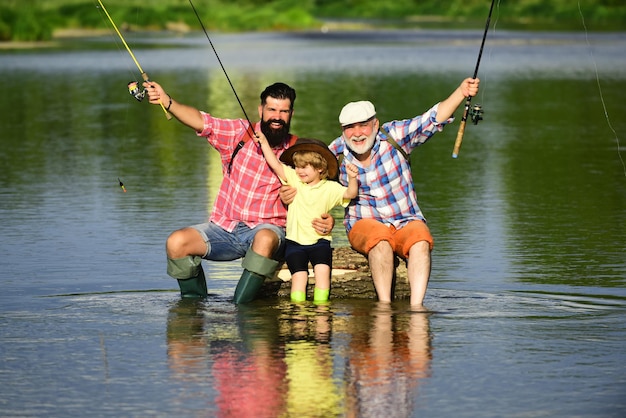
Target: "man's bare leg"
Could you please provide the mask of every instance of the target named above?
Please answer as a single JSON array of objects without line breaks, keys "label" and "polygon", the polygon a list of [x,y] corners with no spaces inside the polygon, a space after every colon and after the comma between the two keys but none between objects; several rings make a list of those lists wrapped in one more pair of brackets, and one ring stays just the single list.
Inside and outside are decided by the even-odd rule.
[{"label": "man's bare leg", "polygon": [[425,296],[429,280],[431,269],[431,255],[428,242],[424,241],[420,241],[413,245],[410,250],[407,265],[409,283],[411,291],[410,302],[411,306],[422,306]]},{"label": "man's bare leg", "polygon": [[177,259],[189,256],[198,256],[203,257],[207,251],[207,245],[199,232],[193,228],[182,228],[171,233],[166,242],[166,253],[169,259]]},{"label": "man's bare leg", "polygon": [[369,251],[368,257],[369,265],[379,302],[391,302],[392,294],[391,295],[394,269],[394,254],[391,245],[386,241],[381,241]]}]

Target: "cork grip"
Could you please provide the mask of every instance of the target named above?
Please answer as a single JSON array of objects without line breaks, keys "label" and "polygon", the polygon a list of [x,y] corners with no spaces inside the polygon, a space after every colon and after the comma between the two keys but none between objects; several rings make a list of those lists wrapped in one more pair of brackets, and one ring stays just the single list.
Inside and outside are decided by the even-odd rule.
[{"label": "cork grip", "polygon": [[452,155],[453,158],[457,158],[458,156],[461,145],[463,139],[466,123],[466,119],[464,118],[460,123],[459,129],[457,134]]}]

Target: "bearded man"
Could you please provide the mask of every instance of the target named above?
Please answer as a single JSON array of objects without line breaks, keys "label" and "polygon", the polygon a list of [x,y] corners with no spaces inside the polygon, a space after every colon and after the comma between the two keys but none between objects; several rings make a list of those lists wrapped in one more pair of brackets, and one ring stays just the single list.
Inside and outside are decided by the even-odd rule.
[{"label": "bearded man", "polygon": [[337,156],[343,155],[339,178],[342,184],[347,185],[348,180],[346,164],[355,164],[358,168],[359,193],[346,209],[344,221],[350,246],[368,258],[373,281],[380,302],[391,302],[393,296],[392,292],[395,255],[406,260],[411,293],[410,306],[423,310],[423,303],[430,275],[433,239],[418,204],[408,157],[414,148],[424,143],[447,124],[453,121],[453,113],[467,97],[477,95],[479,79],[466,78],[447,99],[435,105],[423,114],[410,119],[388,122],[380,125],[374,105],[368,101],[351,102],[344,106],[339,116],[339,121],[342,127],[342,135],[331,143],[329,148]]},{"label": "bearded man", "polygon": [[[241,258],[244,270],[235,291],[234,303],[245,303],[254,299],[265,278],[273,275],[284,250],[286,217],[286,207],[279,198],[280,180],[268,166],[260,148],[250,138],[253,129],[262,131],[278,158],[297,138],[290,134],[290,124],[294,109],[296,94],[294,89],[283,83],[276,83],[269,86],[261,93],[258,109],[260,120],[253,128],[246,119],[221,119],[175,100],[155,81],[143,82],[151,104],[162,105],[178,120],[196,131],[197,136],[206,138],[209,144],[219,152],[222,164],[223,179],[208,222],[180,229],[171,233],[166,242],[167,273],[178,281],[182,297],[207,297],[207,286],[201,263],[203,259],[217,261],[226,261]],[[313,226],[321,236],[332,230],[334,220],[328,216],[315,220]]]}]

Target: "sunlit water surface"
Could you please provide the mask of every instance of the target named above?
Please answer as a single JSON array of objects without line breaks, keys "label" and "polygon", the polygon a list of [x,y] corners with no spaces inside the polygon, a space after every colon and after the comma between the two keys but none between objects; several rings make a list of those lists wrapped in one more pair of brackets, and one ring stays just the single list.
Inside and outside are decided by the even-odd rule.
[{"label": "sunlit water surface", "polygon": [[[0,69],[3,85],[0,106],[0,327],[0,416],[29,416],[418,417],[623,417],[626,411],[626,172],[623,163],[626,126],[622,96],[626,86],[626,34],[544,33],[494,32],[487,44],[479,71],[484,120],[476,126],[469,124],[458,160],[450,157],[459,120],[412,156],[417,192],[436,241],[431,281],[426,301],[430,314],[411,312],[405,299],[384,307],[371,300],[332,300],[328,306],[294,305],[283,299],[257,301],[245,307],[230,302],[240,271],[239,261],[205,264],[210,294],[205,302],[180,301],[175,282],[165,274],[164,240],[172,230],[205,220],[221,178],[218,156],[201,140],[174,121],[167,121],[160,108],[136,102],[126,92],[127,81],[140,78],[132,60],[113,38],[86,40],[82,48],[59,51],[1,52]],[[338,135],[337,114],[346,101],[372,99],[382,121],[413,116],[448,95],[474,69],[481,32],[407,31],[347,34],[273,34],[215,35],[213,40],[249,117],[255,118],[259,91],[278,79],[293,85],[298,92],[292,131],[328,141]],[[241,111],[205,37],[149,38],[138,35],[128,37],[143,68],[175,98],[224,117],[241,117]],[[334,245],[347,245],[339,221]]]}]

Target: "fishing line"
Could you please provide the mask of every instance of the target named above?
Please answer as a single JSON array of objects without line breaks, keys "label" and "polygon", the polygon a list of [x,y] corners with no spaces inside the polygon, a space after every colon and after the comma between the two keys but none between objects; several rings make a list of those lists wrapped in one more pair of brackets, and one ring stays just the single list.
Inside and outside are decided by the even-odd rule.
[{"label": "fishing line", "polygon": [[600,99],[602,104],[605,117],[608,125],[610,129],[614,134],[617,145],[617,153],[620,161],[622,165],[625,177],[626,177],[626,165],[622,156],[620,152],[620,141],[616,131],[612,125],[608,113],[606,105],[604,99],[599,77],[599,73],[597,65],[589,40],[588,35],[588,31],[585,22],[583,13],[581,8],[580,1],[578,1],[578,7],[581,18],[582,24],[584,28],[586,41],[589,51],[591,57],[594,65],[596,81],[598,88]]},{"label": "fishing line", "polygon": [[[114,34],[108,31],[108,36],[113,44],[118,48],[118,52],[122,53],[123,46],[121,45],[118,37],[114,36]],[[98,11],[103,22],[105,26],[109,24],[108,23],[105,14],[97,3],[97,0],[93,1],[95,7]],[[132,66],[127,63],[126,68],[130,78],[135,79],[135,81],[138,81],[135,73]]]},{"label": "fishing line", "polygon": [[[108,31],[108,36],[113,44],[118,48],[118,52],[122,53],[123,51],[118,37],[114,36],[114,34]],[[121,157],[115,159],[118,160],[118,165],[122,167],[122,169],[126,167],[125,156],[125,151],[122,145],[119,149],[121,153]],[[94,0],[93,2],[96,9],[97,9],[104,24],[107,25],[107,20],[102,8],[98,5],[98,1]],[[127,63],[126,65],[126,69],[129,75],[129,78],[133,79],[137,82],[136,74],[131,65]],[[127,190],[123,182],[120,177],[117,177],[117,181],[122,191],[126,194]],[[125,121],[127,125],[129,122],[129,111],[126,107],[125,114]]]},{"label": "fishing line", "polygon": [[[142,68],[132,51],[126,42],[123,36],[117,27],[117,26],[108,12],[101,0],[97,0],[100,6],[104,12],[108,19],[111,25],[117,34],[142,75],[142,77],[146,82],[150,82],[149,78],[146,72]],[[168,120],[172,118],[160,99],[159,98],[159,103],[165,115]],[[139,100],[138,94],[133,94],[133,91],[130,92]],[[131,89],[130,82],[129,84],[129,92]],[[143,98],[143,96],[140,97]]]},{"label": "fishing line", "polygon": [[234,94],[245,117],[248,122],[253,134],[256,135],[253,125],[250,120],[238,95],[235,89],[215,48],[201,19],[192,1],[193,0],[188,0],[205,35],[210,44],[211,47],[231,88]]},{"label": "fishing line", "polygon": [[[112,34],[114,33],[109,32],[108,35],[113,44],[117,47],[119,53],[123,53],[123,48],[120,43],[120,39]],[[118,160],[118,164],[123,170],[126,165],[125,152],[123,144],[119,149],[121,153],[121,157],[115,160]],[[107,19],[103,10],[98,4],[97,0],[93,1],[95,7],[98,11],[102,20],[106,26],[108,24]],[[136,74],[131,65],[127,62],[126,67],[130,79],[134,79],[136,83],[138,81]],[[123,193],[128,192],[123,182],[119,176],[117,178],[117,182],[119,186]],[[125,123],[128,124],[130,120],[129,111],[126,107],[125,114]]]},{"label": "fishing line", "polygon": [[[465,103],[464,111],[457,135],[454,146],[452,156],[453,158],[457,158],[463,138],[468,114],[475,125],[482,119],[482,108],[478,105],[476,105],[470,109],[472,96],[469,95]],[[486,39],[488,31],[495,2],[495,0],[492,0],[480,48],[473,77],[475,79],[477,75]]]},{"label": "fishing line", "polygon": [[[487,89],[488,84],[486,83],[487,79],[487,75],[484,71],[481,77],[481,83],[480,94],[482,104],[486,103]],[[500,4],[500,0],[498,0],[496,6],[496,13],[494,22],[491,30],[492,34],[492,38],[497,37],[497,26],[499,18]],[[491,61],[493,50],[493,44],[491,44],[488,55],[489,61]]]}]

